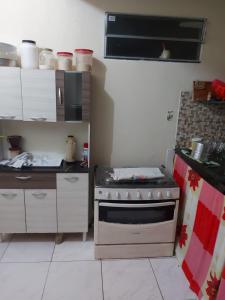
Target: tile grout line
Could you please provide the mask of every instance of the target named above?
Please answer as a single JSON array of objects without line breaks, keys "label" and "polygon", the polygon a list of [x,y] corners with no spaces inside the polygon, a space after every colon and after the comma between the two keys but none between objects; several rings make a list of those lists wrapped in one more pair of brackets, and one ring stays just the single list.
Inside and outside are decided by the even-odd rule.
[{"label": "tile grout line", "polygon": [[102,260],[100,261],[101,267],[101,278],[102,288],[102,292],[103,300],[104,300],[104,290],[103,281],[103,277],[102,264]]},{"label": "tile grout line", "polygon": [[6,253],[6,252],[8,249],[10,245],[13,238],[13,235],[12,235],[9,240],[8,243],[8,244],[3,252],[3,253],[0,258],[0,262],[2,263],[2,260],[4,256]]},{"label": "tile grout line", "polygon": [[5,264],[21,263],[46,263],[50,262],[55,263],[64,263],[79,262],[92,262],[97,260],[81,260],[75,259],[77,260],[63,260],[59,261],[49,260],[31,261],[3,261],[1,262],[0,260],[0,263]]},{"label": "tile grout line", "polygon": [[153,268],[151,262],[150,258],[148,258],[149,264],[152,270],[154,276],[156,280],[157,285],[162,298],[164,300],[164,299],[160,286],[156,276]]},{"label": "tile grout line", "polygon": [[44,284],[42,293],[41,298],[41,300],[43,300],[45,290],[47,283],[47,281],[51,265],[55,249],[56,245],[56,243],[54,243],[54,247],[51,257],[48,268]]}]

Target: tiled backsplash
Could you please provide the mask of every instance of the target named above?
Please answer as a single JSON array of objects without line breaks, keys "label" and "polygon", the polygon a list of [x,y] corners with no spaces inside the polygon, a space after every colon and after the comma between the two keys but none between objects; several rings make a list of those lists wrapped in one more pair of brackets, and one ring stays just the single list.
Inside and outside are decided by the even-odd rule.
[{"label": "tiled backsplash", "polygon": [[211,139],[217,141],[225,141],[225,105],[217,104],[212,104],[193,102],[192,98],[192,94],[189,92],[182,92],[181,96],[178,120],[177,132],[176,141],[177,146],[184,147],[189,147],[191,143],[191,138],[196,137],[201,137],[207,140]]}]

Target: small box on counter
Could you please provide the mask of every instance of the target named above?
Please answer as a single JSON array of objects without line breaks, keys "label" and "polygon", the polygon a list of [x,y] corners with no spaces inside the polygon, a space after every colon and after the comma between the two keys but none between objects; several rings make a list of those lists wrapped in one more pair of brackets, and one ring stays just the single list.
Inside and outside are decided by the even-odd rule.
[{"label": "small box on counter", "polygon": [[209,101],[211,99],[212,93],[212,82],[210,81],[194,81],[193,84],[193,101]]}]

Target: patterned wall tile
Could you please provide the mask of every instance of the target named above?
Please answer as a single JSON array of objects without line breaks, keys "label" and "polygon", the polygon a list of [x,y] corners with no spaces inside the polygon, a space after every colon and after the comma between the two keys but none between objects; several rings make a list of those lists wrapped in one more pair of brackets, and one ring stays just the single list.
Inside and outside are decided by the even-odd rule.
[{"label": "patterned wall tile", "polygon": [[210,140],[221,141],[225,142],[225,105],[216,105],[205,103],[194,102],[192,99],[192,94],[186,91],[181,93],[180,106],[179,111],[177,133],[176,140],[177,146],[182,147],[189,147],[191,143],[191,139],[194,137],[201,137],[206,140]]}]

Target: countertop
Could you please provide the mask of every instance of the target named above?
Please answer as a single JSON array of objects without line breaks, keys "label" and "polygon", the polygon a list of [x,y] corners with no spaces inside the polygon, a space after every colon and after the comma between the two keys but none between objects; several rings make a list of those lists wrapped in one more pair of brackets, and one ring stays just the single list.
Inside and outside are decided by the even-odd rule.
[{"label": "countertop", "polygon": [[219,166],[209,166],[203,163],[201,163],[189,157],[180,151],[183,149],[176,149],[176,154],[180,157],[194,170],[206,181],[218,190],[225,195],[225,167]]},{"label": "countertop", "polygon": [[4,166],[0,166],[0,172],[4,172],[23,173],[29,172],[40,173],[88,173],[90,170],[90,168],[80,166],[81,162],[82,161],[77,161],[73,163],[67,163],[64,161],[62,161],[62,163],[60,167],[24,167],[17,169],[10,167]]}]

